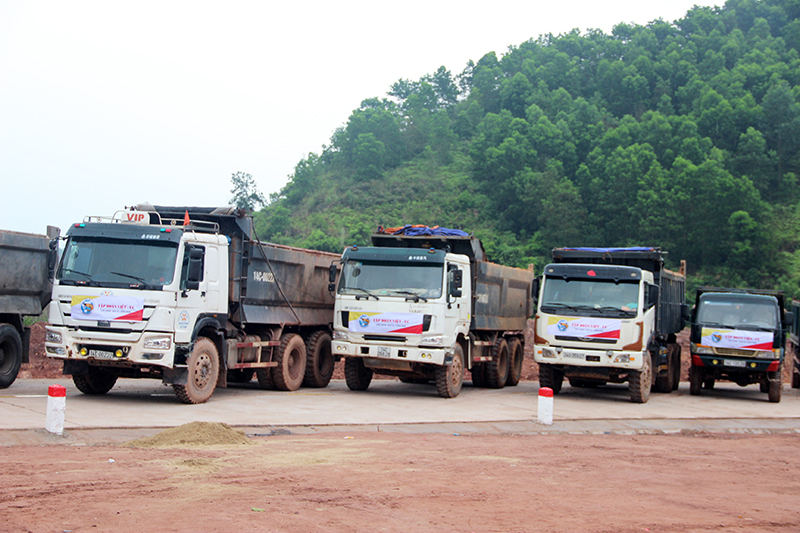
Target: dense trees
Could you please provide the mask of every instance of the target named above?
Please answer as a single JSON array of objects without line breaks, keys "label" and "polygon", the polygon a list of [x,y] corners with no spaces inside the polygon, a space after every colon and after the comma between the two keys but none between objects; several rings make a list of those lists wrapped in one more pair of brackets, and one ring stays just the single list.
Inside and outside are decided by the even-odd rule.
[{"label": "dense trees", "polygon": [[673,265],[686,258],[693,282],[780,288],[800,297],[800,226],[796,222],[800,199],[797,178],[800,168],[800,3],[796,0],[729,0],[723,8],[695,7],[673,24],[659,19],[644,26],[618,24],[609,35],[596,30],[538,37],[510,48],[503,56],[490,52],[455,76],[443,67],[419,80],[398,80],[385,97],[364,100],[322,150],[299,163],[286,186],[257,215],[257,232],[265,239],[335,251],[348,244],[365,244],[376,227],[416,223],[465,228],[482,238],[492,259],[521,266],[533,261],[540,269],[553,246],[596,245],[654,245],[669,250]]}]

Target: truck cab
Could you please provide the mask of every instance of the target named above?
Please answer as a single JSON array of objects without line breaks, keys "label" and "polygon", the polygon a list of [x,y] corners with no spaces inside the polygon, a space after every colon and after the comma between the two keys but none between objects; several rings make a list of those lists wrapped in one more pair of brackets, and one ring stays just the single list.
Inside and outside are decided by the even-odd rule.
[{"label": "truck cab", "polygon": [[781,398],[782,376],[786,336],[794,314],[784,311],[784,294],[778,291],[702,287],[697,289],[696,302],[692,312],[690,341],[691,345],[690,394],[697,395],[713,388],[715,381],[722,379],[730,380],[741,386],[758,383],[762,392],[766,392],[770,402],[779,402]]}]

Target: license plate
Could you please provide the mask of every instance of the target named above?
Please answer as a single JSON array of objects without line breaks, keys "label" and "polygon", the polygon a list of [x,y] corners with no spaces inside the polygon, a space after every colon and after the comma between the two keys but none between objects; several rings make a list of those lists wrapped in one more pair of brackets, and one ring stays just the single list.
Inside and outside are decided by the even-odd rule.
[{"label": "license plate", "polygon": [[746,367],[746,361],[740,360],[736,360],[724,359],[723,362],[725,366],[738,367]]},{"label": "license plate", "polygon": [[111,359],[115,358],[114,353],[109,351],[99,350],[95,350],[93,349],[88,351],[88,356],[90,357],[102,359]]},{"label": "license plate", "polygon": [[379,346],[377,349],[377,353],[378,357],[390,357],[391,355],[391,348],[389,347],[383,346]]},{"label": "license plate", "polygon": [[563,359],[564,358],[571,359],[584,360],[586,356],[582,353],[564,352],[562,354]]}]

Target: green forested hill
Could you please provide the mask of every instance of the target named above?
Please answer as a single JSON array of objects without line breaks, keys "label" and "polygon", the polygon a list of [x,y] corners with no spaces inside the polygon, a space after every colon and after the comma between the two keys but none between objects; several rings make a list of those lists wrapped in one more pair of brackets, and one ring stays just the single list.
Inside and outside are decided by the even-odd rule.
[{"label": "green forested hill", "polygon": [[264,240],[333,251],[350,244],[367,244],[369,234],[380,225],[426,224],[462,228],[482,238],[492,260],[512,265],[545,265],[552,247],[654,245],[669,251],[673,267],[686,258],[692,283],[781,289],[800,297],[800,183],[800,0],[729,0],[723,8],[697,7],[675,22],[655,21],[645,26],[618,24],[609,35],[599,31],[543,36],[517,45],[501,56],[490,52],[455,76],[443,67],[417,81],[399,79],[384,98],[365,99],[321,151],[298,163],[287,185],[256,216],[257,233]]}]

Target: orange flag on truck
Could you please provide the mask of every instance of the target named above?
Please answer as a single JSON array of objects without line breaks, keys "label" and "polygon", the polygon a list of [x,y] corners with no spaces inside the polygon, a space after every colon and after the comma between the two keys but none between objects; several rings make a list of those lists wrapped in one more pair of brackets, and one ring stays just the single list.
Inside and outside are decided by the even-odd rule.
[{"label": "orange flag on truck", "polygon": [[188,212],[186,209],[183,224],[185,226],[191,225],[190,224],[190,218]]}]

